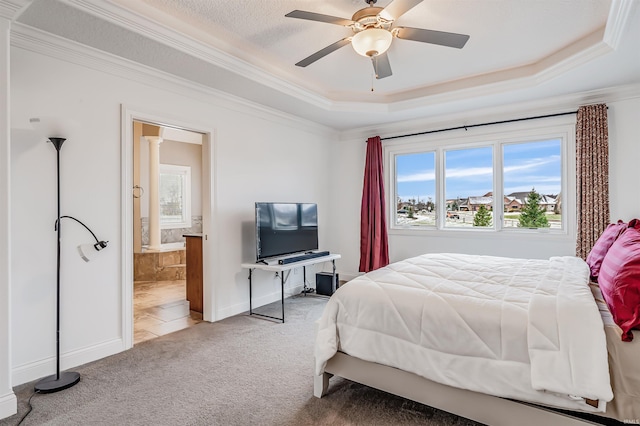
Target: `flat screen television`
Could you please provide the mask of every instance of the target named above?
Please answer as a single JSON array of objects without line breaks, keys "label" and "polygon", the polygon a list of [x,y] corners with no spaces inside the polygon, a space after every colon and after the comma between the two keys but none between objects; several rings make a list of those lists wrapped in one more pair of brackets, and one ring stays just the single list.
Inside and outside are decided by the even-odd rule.
[{"label": "flat screen television", "polygon": [[256,237],[256,256],[258,260],[318,249],[318,234],[317,205],[313,203],[290,203],[256,202],[255,207]]}]

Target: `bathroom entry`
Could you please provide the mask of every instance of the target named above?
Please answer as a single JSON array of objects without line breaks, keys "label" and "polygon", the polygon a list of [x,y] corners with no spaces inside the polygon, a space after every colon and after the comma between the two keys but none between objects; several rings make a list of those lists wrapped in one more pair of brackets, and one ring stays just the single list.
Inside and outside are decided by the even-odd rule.
[{"label": "bathroom entry", "polygon": [[133,343],[138,343],[194,325],[202,320],[202,266],[202,134],[169,127],[133,121],[133,231],[134,281],[133,290],[134,330]]}]

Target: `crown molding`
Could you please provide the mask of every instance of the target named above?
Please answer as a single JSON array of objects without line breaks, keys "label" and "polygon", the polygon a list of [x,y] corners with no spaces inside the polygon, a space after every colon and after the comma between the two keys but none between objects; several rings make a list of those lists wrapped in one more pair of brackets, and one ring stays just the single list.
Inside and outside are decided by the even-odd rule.
[{"label": "crown molding", "polygon": [[634,0],[612,0],[611,6],[606,26],[606,29],[603,40],[614,49],[617,49],[622,38],[624,31],[630,23],[630,18],[632,14],[634,4]]},{"label": "crown molding", "polygon": [[[213,46],[213,44],[221,44],[220,40],[214,39],[206,34],[201,34],[202,38],[208,39],[211,43],[204,43],[171,28],[159,20],[158,12],[140,2],[129,2],[127,9],[116,2],[107,0],[61,0],[63,3],[151,39],[211,64],[240,75],[253,81],[296,98],[305,102],[324,109],[330,109],[331,101],[327,98],[277,76],[276,75]],[[132,11],[131,7],[136,7],[138,11],[142,8],[149,17]]]},{"label": "crown molding", "polygon": [[408,90],[371,100],[331,98],[283,79],[293,76],[278,76],[275,69],[267,70],[268,64],[255,65],[212,46],[217,45],[232,51],[233,46],[223,45],[221,41],[201,32],[197,36],[204,42],[163,24],[167,17],[153,8],[141,2],[132,3],[122,0],[60,0],[67,4],[124,28],[132,31],[231,72],[237,73],[255,82],[327,111],[374,113],[396,112],[474,97],[531,87],[554,78],[616,49],[624,31],[629,22],[634,0],[613,0],[610,8],[607,26],[562,49],[533,63],[518,67]]},{"label": "crown molding", "polygon": [[[630,17],[634,9],[632,0],[613,0],[607,25],[562,50],[534,63],[519,67],[448,82],[425,88],[404,92],[400,96],[363,100],[347,101],[331,100],[286,82],[240,59],[233,57],[222,51],[177,32],[120,5],[121,0],[60,0],[67,4],[119,26],[151,38],[168,46],[202,60],[214,67],[220,67],[317,108],[330,113],[347,113],[386,116],[385,122],[390,122],[414,117],[422,110],[445,104],[483,98],[506,92],[532,88],[610,52],[617,46],[625,27],[631,24]],[[239,96],[162,71],[14,22],[12,26],[12,44],[30,50],[135,80],[147,85],[155,83],[164,87],[167,81],[173,82],[173,90],[183,94],[186,88],[193,96],[205,98],[209,103],[214,96],[217,104],[243,112],[262,112],[272,119],[279,116],[281,122],[309,128],[334,129],[315,122]]]},{"label": "crown molding", "polygon": [[[534,63],[519,67],[447,82],[402,93],[400,96],[394,95],[388,97],[388,103],[381,102],[373,104],[361,102],[334,102],[331,111],[352,111],[361,107],[368,112],[399,112],[467,99],[533,87],[557,77],[577,67],[585,64],[614,50],[611,44],[604,41],[607,29],[601,28],[561,50]],[[621,27],[627,26],[629,19],[615,19],[616,33],[621,34]],[[627,9],[626,16],[630,13],[630,8]]]},{"label": "crown molding", "polygon": [[575,110],[581,106],[600,103],[610,103],[640,98],[640,84],[631,84],[577,93],[534,101],[522,102],[478,109],[474,109],[433,117],[415,119],[350,129],[340,133],[340,141],[360,141],[364,138],[374,135],[386,137],[438,128],[446,128],[488,122],[520,118],[524,116],[533,116],[560,113]]},{"label": "crown molding", "polygon": [[31,2],[27,0],[0,0],[0,16],[11,20],[15,19],[20,13],[22,9]]},{"label": "crown molding", "polygon": [[536,84],[544,82],[559,76],[581,65],[583,65],[599,57],[607,54],[613,51],[613,47],[604,41],[605,28],[601,28],[566,48],[547,57],[535,64],[536,73],[531,76],[535,79]]},{"label": "crown molding", "polygon": [[411,99],[405,99],[406,92],[398,100],[390,102],[390,111],[400,111],[437,104],[456,101],[472,97],[492,95],[496,93],[522,89],[532,87],[550,80],[608,53],[613,50],[610,45],[602,41],[605,30],[601,28],[584,38],[561,50],[534,63],[523,66],[448,82],[412,91],[414,97],[416,93],[425,95]]},{"label": "crown molding", "polygon": [[250,101],[217,89],[194,82],[82,44],[18,23],[13,23],[11,30],[11,45],[18,48],[37,53],[134,81],[152,87],[160,87],[164,90],[183,95],[223,108],[242,113],[250,114],[257,117],[307,131],[331,134],[336,132],[333,128]]}]

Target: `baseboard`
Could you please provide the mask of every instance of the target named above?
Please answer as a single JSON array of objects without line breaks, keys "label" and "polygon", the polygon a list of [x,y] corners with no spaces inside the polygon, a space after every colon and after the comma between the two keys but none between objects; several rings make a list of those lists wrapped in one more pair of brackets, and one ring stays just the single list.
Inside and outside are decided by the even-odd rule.
[{"label": "baseboard", "polygon": [[[119,338],[77,350],[62,354],[60,360],[61,370],[66,370],[116,354],[123,351],[125,347],[123,339]],[[12,382],[14,386],[29,382],[55,373],[56,367],[56,362],[55,357],[50,357],[45,359],[40,360],[18,366],[12,369]]]},{"label": "baseboard", "polygon": [[[221,320],[225,318],[244,313],[249,311],[249,301],[248,301],[219,309],[217,313],[218,315],[217,320]],[[277,291],[263,296],[252,298],[252,307],[253,309],[281,300],[281,291]],[[285,298],[298,294],[303,290],[303,284],[290,287],[285,287]]]},{"label": "baseboard", "polygon": [[11,416],[17,413],[17,400],[15,394],[11,391],[10,393],[2,396],[0,396],[0,419],[6,418]]},{"label": "baseboard", "polygon": [[351,273],[339,272],[341,282],[342,281],[349,281],[354,279],[359,276],[363,275],[363,273]]}]

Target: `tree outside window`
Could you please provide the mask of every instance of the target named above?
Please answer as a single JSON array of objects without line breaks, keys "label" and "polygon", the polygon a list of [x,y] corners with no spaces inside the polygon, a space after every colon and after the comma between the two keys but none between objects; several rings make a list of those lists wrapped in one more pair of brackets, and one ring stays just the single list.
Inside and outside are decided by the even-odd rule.
[{"label": "tree outside window", "polygon": [[386,154],[391,156],[391,199],[396,199],[396,205],[390,208],[391,228],[395,230],[424,229],[486,230],[531,233],[530,229],[550,229],[553,234],[568,234],[572,228],[572,205],[562,202],[567,197],[571,202],[574,193],[566,191],[564,180],[571,177],[570,156],[565,154],[572,149],[574,128],[567,124],[554,127],[523,128],[489,136],[483,135],[467,137],[463,139],[451,138],[445,141],[433,138],[385,148]]},{"label": "tree outside window", "polygon": [[519,216],[519,227],[528,228],[540,228],[551,227],[546,217],[545,208],[540,206],[541,197],[533,188],[529,194]]},{"label": "tree outside window", "polygon": [[484,205],[480,205],[480,206],[474,217],[473,226],[480,227],[490,227],[492,224],[492,219],[491,214],[488,209]]},{"label": "tree outside window", "polygon": [[[538,228],[549,228],[559,229],[562,225],[561,198],[562,166],[561,139],[545,139],[531,142],[507,144],[503,146],[504,202],[504,214],[503,227]],[[522,218],[527,204],[529,209],[527,217]],[[531,201],[531,195],[535,191],[535,201]],[[532,192],[531,187],[537,188]],[[536,203],[535,208],[531,203]]]}]

